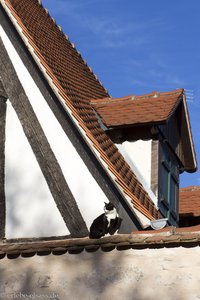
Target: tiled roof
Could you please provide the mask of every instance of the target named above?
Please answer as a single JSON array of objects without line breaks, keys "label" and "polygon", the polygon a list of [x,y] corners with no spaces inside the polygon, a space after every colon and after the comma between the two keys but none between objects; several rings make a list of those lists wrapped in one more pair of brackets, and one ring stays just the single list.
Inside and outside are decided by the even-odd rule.
[{"label": "tiled roof", "polygon": [[56,92],[59,100],[65,102],[67,108],[80,127],[85,133],[85,135],[106,165],[120,188],[129,198],[132,202],[133,206],[143,214],[150,219],[159,218],[159,213],[149,196],[116,147],[100,126],[89,100],[109,97],[109,95],[85,63],[80,55],[45,9],[40,4],[38,0],[1,0],[1,3],[26,45],[30,52],[50,84]]},{"label": "tiled roof", "polygon": [[179,214],[182,215],[189,215],[196,216],[194,217],[200,216],[200,186],[188,186],[190,187],[181,188],[179,194]]},{"label": "tiled roof", "polygon": [[179,89],[169,92],[161,92],[163,93],[155,92],[150,94],[139,96],[129,96],[121,98],[109,98],[93,100],[91,101],[92,105],[101,118],[103,123],[108,127],[122,126],[131,125],[152,123],[154,124],[158,123],[162,123],[169,119],[172,114],[182,98],[183,94],[183,89]]},{"label": "tiled roof", "polygon": [[67,253],[73,254],[77,254],[83,251],[92,252],[99,250],[106,251],[111,251],[115,249],[119,250],[134,249],[162,248],[187,247],[194,247],[200,245],[200,225],[197,226],[184,228],[169,227],[156,231],[135,231],[130,234],[125,234],[109,236],[99,239],[79,238],[73,239],[57,238],[57,239],[24,241],[16,240],[11,241],[7,240],[0,243],[0,258],[8,257],[12,259],[20,256],[25,257],[30,257],[36,255],[42,256],[51,254],[58,255]]},{"label": "tiled roof", "polygon": [[16,11],[19,18],[19,23],[22,19],[24,27],[24,34],[28,30],[30,41],[37,45],[40,54],[45,58],[45,61],[51,69],[56,77],[61,83],[64,90],[71,100],[76,101],[88,100],[93,97],[98,98],[107,97],[108,93],[100,83],[86,63],[78,52],[68,38],[55,23],[55,21],[49,15],[47,10],[42,9],[37,0],[12,0],[6,2],[11,4]]}]

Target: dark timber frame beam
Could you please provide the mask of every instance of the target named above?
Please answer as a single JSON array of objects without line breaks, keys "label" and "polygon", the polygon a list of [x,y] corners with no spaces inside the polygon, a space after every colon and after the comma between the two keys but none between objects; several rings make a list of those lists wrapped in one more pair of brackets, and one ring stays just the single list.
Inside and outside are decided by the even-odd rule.
[{"label": "dark timber frame beam", "polygon": [[23,128],[25,134],[35,155],[41,169],[46,180],[52,195],[61,214],[72,236],[76,237],[88,235],[88,230],[74,198],[67,184],[61,169],[50,146],[41,126],[36,116],[21,84],[18,78],[14,68],[1,39],[0,40],[0,74],[2,83],[10,101],[16,112]]},{"label": "dark timber frame beam", "polygon": [[2,84],[0,80],[0,239],[6,238],[5,237],[5,231],[6,213],[5,192],[5,134],[6,114],[6,109],[7,103],[6,105],[7,96],[5,92]]}]

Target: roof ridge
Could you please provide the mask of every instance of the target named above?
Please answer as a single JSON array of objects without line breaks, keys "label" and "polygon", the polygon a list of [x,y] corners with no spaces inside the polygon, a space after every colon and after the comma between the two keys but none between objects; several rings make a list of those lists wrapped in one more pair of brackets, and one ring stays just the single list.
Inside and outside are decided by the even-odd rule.
[{"label": "roof ridge", "polygon": [[191,185],[193,186],[189,186],[180,188],[181,189],[178,191],[183,192],[193,191],[200,190],[200,186],[196,185]]},{"label": "roof ridge", "polygon": [[149,98],[154,97],[173,95],[177,94],[181,94],[185,91],[184,90],[183,88],[179,88],[179,89],[172,90],[163,92],[161,91],[153,91],[149,93],[145,94],[138,95],[135,97],[145,97]]},{"label": "roof ridge", "polygon": [[168,96],[178,94],[176,95],[180,94],[180,97],[184,91],[184,89],[176,89],[178,90],[174,90],[167,92],[158,92],[160,91],[152,92],[147,94],[137,95],[133,94],[126,96],[114,98],[113,97],[109,97],[98,99],[90,99],[91,104],[106,104],[115,102],[117,103],[126,101],[130,101],[134,100],[135,101],[139,100],[140,101],[144,99],[160,98],[160,97],[164,96]]}]

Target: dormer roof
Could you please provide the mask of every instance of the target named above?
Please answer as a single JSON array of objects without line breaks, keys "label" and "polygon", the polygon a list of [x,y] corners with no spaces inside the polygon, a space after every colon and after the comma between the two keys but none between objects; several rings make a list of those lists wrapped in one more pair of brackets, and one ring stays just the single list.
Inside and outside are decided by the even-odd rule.
[{"label": "dormer roof", "polygon": [[[123,98],[108,98],[91,100],[91,104],[108,130],[113,130],[121,128],[138,127],[147,126],[164,125],[170,122],[170,118],[178,111],[176,118],[180,128],[179,130],[181,147],[183,154],[181,159],[184,169],[189,172],[195,172],[197,168],[197,163],[193,140],[190,121],[184,89],[178,89],[168,92],[153,92],[149,94],[138,96],[131,95]],[[180,107],[179,112],[178,107]]]},{"label": "dormer roof", "polygon": [[92,105],[101,118],[106,127],[110,128],[122,126],[129,126],[147,124],[161,124],[167,121],[173,113],[183,97],[183,89],[179,89],[174,91],[166,92],[152,92],[152,93],[139,96],[130,95],[130,96],[119,98],[108,98],[93,100],[91,102]]}]

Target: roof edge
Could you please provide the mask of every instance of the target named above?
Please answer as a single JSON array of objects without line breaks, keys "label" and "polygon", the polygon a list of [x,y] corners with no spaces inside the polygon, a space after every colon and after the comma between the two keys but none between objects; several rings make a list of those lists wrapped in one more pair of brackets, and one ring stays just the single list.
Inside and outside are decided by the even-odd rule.
[{"label": "roof edge", "polygon": [[129,234],[120,234],[103,237],[99,239],[91,239],[87,237],[83,238],[73,238],[66,239],[62,237],[57,237],[57,239],[46,238],[44,241],[15,241],[9,242],[9,240],[0,240],[0,260],[6,257],[12,259],[20,256],[25,257],[31,257],[35,255],[50,255],[48,254],[61,255],[67,253],[74,254],[78,254],[85,250],[87,252],[94,252],[98,250],[106,251],[136,249],[154,249],[184,247],[195,247],[200,245],[200,225],[196,226],[183,228],[169,227],[156,231],[152,230],[148,231],[134,231]]},{"label": "roof edge", "polygon": [[193,136],[192,133],[190,119],[187,104],[186,100],[186,96],[184,92],[183,95],[183,105],[186,119],[188,131],[188,135],[190,142],[191,148],[191,152],[192,156],[193,164],[194,165],[192,169],[190,168],[186,169],[187,172],[192,173],[196,172],[198,168],[197,157],[196,159],[196,154],[194,146]]}]

